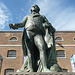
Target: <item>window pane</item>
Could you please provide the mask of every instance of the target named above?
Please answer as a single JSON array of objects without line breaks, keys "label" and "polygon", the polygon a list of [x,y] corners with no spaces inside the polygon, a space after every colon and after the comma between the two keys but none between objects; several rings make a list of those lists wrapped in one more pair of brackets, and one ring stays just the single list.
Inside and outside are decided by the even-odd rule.
[{"label": "window pane", "polygon": [[68,72],[68,69],[62,69],[62,72]]},{"label": "window pane", "polygon": [[58,41],[62,41],[62,38],[60,37],[56,37],[56,39],[54,40]]},{"label": "window pane", "polygon": [[14,72],[14,69],[5,69],[4,75],[6,75],[6,73],[10,72]]},{"label": "window pane", "polygon": [[8,57],[16,57],[16,51],[14,50],[9,50],[7,56]]},{"label": "window pane", "polygon": [[15,54],[17,52],[13,51],[9,51],[9,54]]},{"label": "window pane", "polygon": [[16,37],[13,37],[9,40],[14,41],[18,40],[17,39]]},{"label": "window pane", "polygon": [[57,52],[56,50],[57,57],[65,57],[65,53],[64,50],[58,50]]}]

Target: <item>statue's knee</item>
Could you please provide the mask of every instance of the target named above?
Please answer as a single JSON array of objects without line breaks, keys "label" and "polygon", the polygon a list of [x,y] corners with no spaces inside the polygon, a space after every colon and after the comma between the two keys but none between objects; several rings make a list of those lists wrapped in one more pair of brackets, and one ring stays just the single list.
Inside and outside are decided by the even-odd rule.
[{"label": "statue's knee", "polygon": [[40,46],[40,51],[45,51],[45,47],[44,46]]}]

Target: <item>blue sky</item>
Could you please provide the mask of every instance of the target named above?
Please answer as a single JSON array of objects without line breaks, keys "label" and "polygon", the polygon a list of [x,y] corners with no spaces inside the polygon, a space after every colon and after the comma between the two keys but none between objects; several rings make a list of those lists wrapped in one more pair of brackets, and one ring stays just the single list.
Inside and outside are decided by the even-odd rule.
[{"label": "blue sky", "polygon": [[[75,30],[75,0],[0,0],[0,30],[10,30],[9,25],[9,23],[17,23],[21,22],[24,16],[30,14],[30,10],[32,5],[35,4],[37,4],[40,8],[40,12],[41,14],[46,16],[50,23],[52,23],[53,27],[55,27],[56,30],[73,30],[71,31]],[[19,28],[19,30],[23,30],[23,28]]]}]

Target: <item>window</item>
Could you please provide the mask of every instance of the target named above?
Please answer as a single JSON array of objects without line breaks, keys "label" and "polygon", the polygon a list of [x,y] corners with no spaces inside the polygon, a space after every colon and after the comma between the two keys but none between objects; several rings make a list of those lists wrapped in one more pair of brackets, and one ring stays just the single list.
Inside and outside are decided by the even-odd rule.
[{"label": "window", "polygon": [[56,53],[57,57],[65,57],[65,51],[63,50],[57,50]]},{"label": "window", "polygon": [[7,54],[7,57],[16,57],[16,50],[9,50]]},{"label": "window", "polygon": [[15,37],[13,37],[9,40],[12,41],[17,41],[17,38]]},{"label": "window", "polygon": [[68,72],[68,69],[62,69],[62,72]]},{"label": "window", "polygon": [[56,39],[54,40],[58,41],[62,41],[62,38],[60,37],[56,37]]},{"label": "window", "polygon": [[4,75],[6,75],[6,73],[10,72],[14,72],[14,69],[5,69]]}]

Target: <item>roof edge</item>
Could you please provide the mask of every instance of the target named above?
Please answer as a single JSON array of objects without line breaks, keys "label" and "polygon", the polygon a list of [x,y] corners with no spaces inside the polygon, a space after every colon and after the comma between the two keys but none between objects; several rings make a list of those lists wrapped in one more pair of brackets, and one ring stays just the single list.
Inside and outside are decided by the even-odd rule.
[{"label": "roof edge", "polygon": [[11,33],[16,32],[23,32],[23,30],[0,30],[0,34],[2,31],[3,33],[8,32],[13,32]]},{"label": "roof edge", "polygon": [[[0,30],[0,32],[23,32],[23,30]],[[54,32],[75,32],[74,30],[57,30]]]}]

